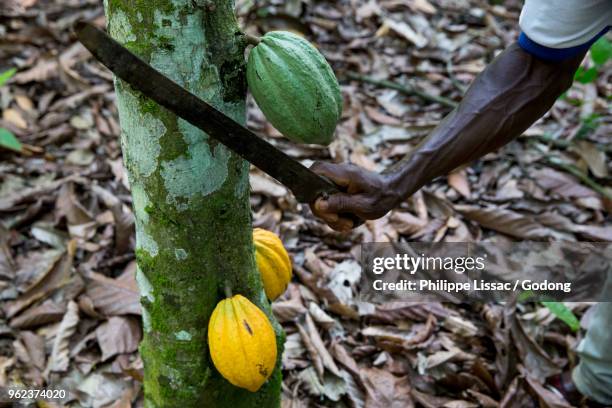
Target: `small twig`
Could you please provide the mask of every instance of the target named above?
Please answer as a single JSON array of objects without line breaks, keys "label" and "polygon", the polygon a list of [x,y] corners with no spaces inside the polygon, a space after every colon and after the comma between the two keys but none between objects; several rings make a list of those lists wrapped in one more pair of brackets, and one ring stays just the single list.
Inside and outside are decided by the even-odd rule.
[{"label": "small twig", "polygon": [[98,270],[107,268],[111,268],[115,266],[124,264],[135,259],[135,254],[132,252],[125,254],[116,256],[112,258],[102,261],[97,265],[93,267],[94,270]]},{"label": "small twig", "polygon": [[[554,138],[549,135],[544,134],[542,135],[529,135],[531,136],[521,135],[524,137],[528,138],[533,138],[538,139],[543,142],[552,144],[556,147],[563,148],[568,148],[575,144],[571,141],[563,140]],[[612,152],[612,145],[609,146],[607,145],[597,143],[595,146],[598,150],[606,152]]]},{"label": "small twig", "polygon": [[261,39],[259,37],[248,34],[245,34],[245,38],[247,43],[251,45],[256,46],[261,42]]},{"label": "small twig", "polygon": [[555,157],[547,158],[546,157],[546,161],[552,165],[566,171],[579,179],[583,183],[587,185],[597,192],[605,197],[610,200],[612,200],[612,194],[605,189],[602,185],[593,180],[574,166],[570,164],[564,162],[560,159]]},{"label": "small twig", "polygon": [[402,93],[413,96],[417,96],[427,101],[437,103],[455,109],[459,104],[447,98],[430,94],[419,90],[411,86],[398,84],[398,83],[386,80],[380,80],[367,76],[361,75],[355,72],[349,71],[346,74],[348,78],[359,81],[387,88],[394,89]]},{"label": "small twig", "polygon": [[570,142],[566,140],[557,139],[551,136],[546,134],[540,135],[530,135],[528,136],[524,134],[520,136],[523,138],[530,139],[537,139],[542,142],[548,143],[556,147],[563,148],[567,148],[571,146],[571,142]]},{"label": "small twig", "polygon": [[453,60],[449,59],[446,65],[446,69],[450,79],[453,86],[460,91],[462,95],[466,93],[467,89],[467,87],[463,86],[457,79],[454,74],[452,61]]}]

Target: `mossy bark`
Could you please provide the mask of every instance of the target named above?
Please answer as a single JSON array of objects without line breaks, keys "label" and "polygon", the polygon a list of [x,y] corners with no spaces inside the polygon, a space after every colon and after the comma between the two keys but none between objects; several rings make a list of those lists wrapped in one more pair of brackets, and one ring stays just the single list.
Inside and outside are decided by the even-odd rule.
[{"label": "mossy bark", "polygon": [[[141,292],[144,334],[140,350],[145,366],[144,384],[146,405],[150,407],[275,407],[280,405],[280,360],[283,337],[282,331],[272,316],[254,261],[249,197],[248,164],[204,133],[143,96],[124,82],[117,80],[115,86],[122,133],[122,148],[131,186],[136,223],[137,255],[137,279]],[[234,17],[234,2],[229,0],[105,0],[109,32],[112,36],[163,73],[238,121],[244,123],[246,86],[243,53],[246,44]],[[223,298],[226,284],[259,305],[268,315],[276,329],[279,361],[271,379],[256,393],[234,387],[219,375],[210,360],[207,344],[207,325],[209,317],[218,301]]]}]

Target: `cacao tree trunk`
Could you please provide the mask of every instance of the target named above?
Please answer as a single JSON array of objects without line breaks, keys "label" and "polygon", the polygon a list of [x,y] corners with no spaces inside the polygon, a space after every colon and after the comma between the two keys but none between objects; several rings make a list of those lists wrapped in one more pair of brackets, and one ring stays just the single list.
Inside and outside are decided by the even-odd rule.
[{"label": "cacao tree trunk", "polygon": [[[254,262],[249,197],[248,164],[204,133],[151,101],[122,81],[116,79],[115,87],[122,134],[121,139],[124,161],[130,180],[136,225],[137,280],[140,288],[144,334],[140,349],[145,368],[144,383],[146,407],[275,407],[280,405],[280,357],[282,353],[283,332],[273,318]],[[244,39],[237,24],[232,0],[105,0],[105,8],[110,34],[154,67],[241,123],[245,122],[245,98]],[[256,393],[234,387],[215,370],[208,353],[206,325],[214,307],[223,297],[226,283],[236,293],[243,294],[264,310],[271,320],[277,333],[279,363],[270,380]]]}]

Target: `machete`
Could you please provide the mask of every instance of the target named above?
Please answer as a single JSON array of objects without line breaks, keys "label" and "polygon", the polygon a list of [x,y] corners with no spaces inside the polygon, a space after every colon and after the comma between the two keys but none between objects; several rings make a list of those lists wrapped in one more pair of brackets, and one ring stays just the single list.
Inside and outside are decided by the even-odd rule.
[{"label": "machete", "polygon": [[[233,151],[290,189],[299,202],[312,203],[318,198],[342,191],[333,182],[317,174],[210,105],[159,72],[120,44],[103,31],[88,23],[77,22],[74,29],[78,39],[96,58],[119,78],[126,82],[160,105],[202,130]],[[351,214],[340,215],[353,220],[356,224],[363,222]]]}]

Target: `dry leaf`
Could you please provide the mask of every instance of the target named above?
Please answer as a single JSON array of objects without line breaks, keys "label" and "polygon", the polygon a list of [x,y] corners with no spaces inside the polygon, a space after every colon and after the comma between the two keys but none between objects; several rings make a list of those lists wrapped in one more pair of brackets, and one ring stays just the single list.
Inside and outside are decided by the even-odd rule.
[{"label": "dry leaf", "polygon": [[575,177],[549,168],[541,168],[543,169],[529,171],[530,173],[538,185],[547,190],[552,194],[555,194],[565,198],[576,198],[597,196],[597,193],[581,184]]},{"label": "dry leaf", "polygon": [[516,313],[513,309],[508,316],[510,323],[510,332],[520,355],[523,362],[531,377],[540,381],[544,381],[548,378],[556,374],[560,374],[562,370],[560,365],[554,362],[541,346],[536,343],[535,340],[526,333],[520,320],[516,317]]},{"label": "dry leaf", "polygon": [[314,363],[318,375],[320,379],[323,379],[324,372],[324,368],[329,369],[331,373],[341,378],[340,372],[319,334],[313,321],[309,314],[305,314],[302,323],[296,323],[302,340]]},{"label": "dry leaf", "polygon": [[425,37],[418,33],[413,30],[406,22],[402,21],[397,21],[390,19],[385,19],[381,27],[376,34],[377,36],[381,36],[389,29],[404,38],[411,43],[412,43],[418,48],[422,48],[427,45],[428,41]]},{"label": "dry leaf", "polygon": [[320,398],[325,397],[332,401],[339,401],[342,395],[346,394],[346,385],[344,381],[341,377],[335,377],[330,374],[326,374],[324,378],[320,380],[315,371],[311,366],[300,372],[297,377],[303,383],[310,394]]},{"label": "dry leaf", "polygon": [[26,129],[28,126],[27,121],[23,117],[19,111],[12,109],[5,109],[2,116],[4,120],[12,124],[18,128],[22,129]]},{"label": "dry leaf", "polygon": [[361,369],[361,372],[366,390],[366,395],[365,408],[411,408],[415,406],[411,397],[411,389],[408,377],[397,377],[385,370],[374,368]]},{"label": "dry leaf", "polygon": [[417,402],[426,408],[478,408],[478,404],[471,403],[467,401],[461,400],[455,400],[451,398],[434,396],[412,389],[411,394]]},{"label": "dry leaf", "polygon": [[15,276],[15,270],[16,266],[14,261],[8,244],[9,236],[9,232],[0,221],[0,277],[8,279],[13,279]]},{"label": "dry leaf", "polygon": [[311,316],[317,324],[325,328],[325,329],[329,329],[333,327],[337,322],[319,306],[314,302],[310,302],[308,310]]},{"label": "dry leaf", "polygon": [[43,370],[45,367],[46,356],[45,355],[45,343],[42,337],[37,335],[30,331],[22,331],[20,334],[21,339],[31,359],[33,365],[39,369],[39,370]]},{"label": "dry leaf", "polygon": [[74,191],[74,183],[68,182],[61,187],[58,196],[56,203],[57,212],[55,213],[59,216],[65,216],[70,226],[71,225],[78,225],[88,223],[92,221],[92,216],[82,205],[77,198]]},{"label": "dry leaf", "polygon": [[19,0],[20,3],[23,8],[25,9],[29,8],[33,6],[37,3],[38,0]]},{"label": "dry leaf", "polygon": [[469,199],[471,195],[471,190],[469,181],[465,169],[461,169],[451,172],[448,176],[448,184],[459,193],[464,197]]},{"label": "dry leaf", "polygon": [[17,191],[5,197],[0,197],[0,211],[4,211],[12,209],[13,207],[35,199],[56,189],[65,183],[77,179],[79,175],[72,175],[61,179],[50,181],[40,186],[25,189]]},{"label": "dry leaf", "polygon": [[440,303],[428,302],[424,303],[414,302],[394,301],[376,306],[374,313],[368,315],[368,316],[384,323],[393,324],[403,320],[424,321],[428,320],[430,315],[441,318],[445,318],[451,315],[451,311],[447,309]]},{"label": "dry leaf", "polygon": [[42,276],[41,276],[16,300],[5,305],[4,310],[9,318],[14,316],[19,312],[34,302],[50,294],[55,289],[66,283],[71,273],[76,246],[76,241],[71,240],[68,245],[67,251],[59,262],[55,266]]},{"label": "dry leaf", "polygon": [[484,208],[466,205],[458,205],[454,208],[465,217],[487,228],[512,236],[522,239],[539,241],[557,237],[561,235],[552,229],[546,227],[538,222],[536,218],[528,215],[524,215],[519,213],[497,207],[490,207]]},{"label": "dry leaf", "polygon": [[366,106],[364,109],[367,115],[374,121],[382,124],[395,126],[399,126],[402,122],[398,119],[394,117],[384,114],[374,107]]},{"label": "dry leaf", "polygon": [[412,326],[412,330],[408,332],[407,331],[393,328],[379,327],[367,327],[361,331],[363,336],[376,338],[381,344],[381,346],[389,346],[394,350],[404,349],[409,350],[414,346],[424,342],[432,335],[436,325],[436,319],[430,314],[425,324],[416,324]]},{"label": "dry leaf", "polygon": [[125,317],[113,316],[104,323],[97,327],[96,331],[96,335],[102,354],[102,362],[115,355],[125,353],[130,353],[136,351],[140,342],[142,335],[140,323],[133,318],[129,317]]},{"label": "dry leaf", "polygon": [[63,372],[68,369],[69,361],[69,341],[71,336],[75,333],[77,325],[79,321],[79,311],[78,306],[75,301],[70,301],[68,304],[67,310],[57,330],[52,346],[51,354],[45,372],[45,376],[47,376],[49,372]]},{"label": "dry leaf", "polygon": [[9,384],[7,380],[7,377],[6,372],[9,368],[13,366],[15,362],[15,357],[8,357],[0,356],[0,387],[5,387]]},{"label": "dry leaf", "polygon": [[419,232],[427,225],[427,221],[417,217],[407,212],[393,211],[390,216],[390,222],[398,233],[411,236]]},{"label": "dry leaf", "polygon": [[609,173],[608,170],[608,161],[605,152],[598,149],[596,145],[585,140],[579,140],[573,148],[573,149],[584,161],[588,166],[591,171],[596,177],[601,178],[607,177]]},{"label": "dry leaf", "polygon": [[261,194],[272,197],[283,197],[288,195],[288,189],[269,176],[261,174],[258,172],[250,172],[249,179],[252,193]]},{"label": "dry leaf", "polygon": [[408,3],[410,8],[411,7],[416,11],[421,11],[427,14],[435,14],[437,10],[436,9],[428,0],[413,0]]},{"label": "dry leaf", "polygon": [[65,313],[65,305],[59,305],[50,299],[37,306],[29,308],[10,321],[10,327],[18,329],[25,329],[32,328],[46,324],[60,321]]},{"label": "dry leaf", "polygon": [[28,70],[17,73],[13,78],[13,82],[18,84],[22,84],[30,82],[42,82],[56,76],[58,72],[58,63],[56,59],[40,59],[36,65]]},{"label": "dry leaf", "polygon": [[96,311],[106,316],[133,314],[141,315],[139,292],[137,286],[133,269],[127,269],[120,277],[113,279],[94,272],[87,279],[86,294],[91,299]]},{"label": "dry leaf", "polygon": [[293,298],[288,301],[277,301],[272,303],[272,308],[274,315],[279,322],[292,322],[300,316],[307,312],[307,310],[304,306],[298,299]]},{"label": "dry leaf", "polygon": [[16,100],[18,106],[23,110],[27,112],[34,110],[34,105],[31,99],[24,95],[19,94],[21,95],[15,95],[15,102]]}]

